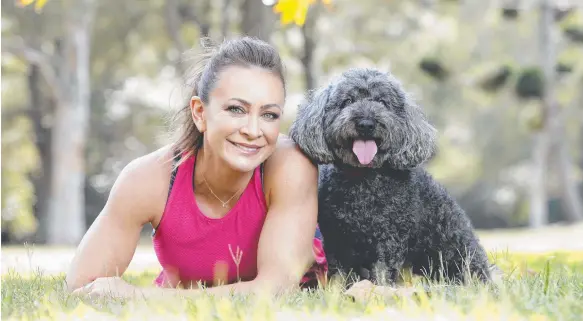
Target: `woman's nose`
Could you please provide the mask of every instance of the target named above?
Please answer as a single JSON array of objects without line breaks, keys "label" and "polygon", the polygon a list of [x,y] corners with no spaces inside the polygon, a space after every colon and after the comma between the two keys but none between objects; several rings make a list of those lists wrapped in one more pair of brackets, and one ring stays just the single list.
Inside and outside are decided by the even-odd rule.
[{"label": "woman's nose", "polygon": [[246,135],[247,136],[251,139],[253,139],[257,138],[261,136],[261,131],[258,118],[253,116],[249,116],[248,118],[247,116],[247,121],[241,129],[242,134]]}]

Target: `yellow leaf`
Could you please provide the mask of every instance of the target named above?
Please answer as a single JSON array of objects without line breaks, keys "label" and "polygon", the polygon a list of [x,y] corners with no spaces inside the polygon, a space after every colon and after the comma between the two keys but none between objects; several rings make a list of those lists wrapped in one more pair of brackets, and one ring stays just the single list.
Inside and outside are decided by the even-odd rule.
[{"label": "yellow leaf", "polygon": [[22,7],[27,6],[33,3],[36,0],[17,0],[16,3],[17,5]]},{"label": "yellow leaf", "polygon": [[[274,7],[274,12],[282,14],[280,19],[282,24],[285,25],[293,22],[300,26],[304,24],[309,6],[317,0],[280,0]],[[328,4],[332,1],[330,0],[322,0],[323,3]]]},{"label": "yellow leaf", "polygon": [[33,4],[31,3],[35,3],[34,8],[37,13],[41,11],[45,4],[46,4],[47,0],[16,0],[16,4],[21,7],[23,7]]},{"label": "yellow leaf", "polygon": [[38,12],[40,12],[44,6],[46,4],[47,0],[36,0],[35,6],[35,10]]}]

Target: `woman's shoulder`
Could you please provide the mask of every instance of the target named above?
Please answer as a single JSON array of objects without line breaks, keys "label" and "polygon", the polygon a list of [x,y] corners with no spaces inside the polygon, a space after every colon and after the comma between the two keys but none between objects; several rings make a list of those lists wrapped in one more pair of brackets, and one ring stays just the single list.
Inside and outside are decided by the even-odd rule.
[{"label": "woman's shoulder", "polygon": [[121,199],[124,203],[131,202],[132,206],[137,206],[149,212],[155,213],[159,212],[166,202],[167,192],[173,164],[172,162],[173,154],[170,146],[165,146],[147,154],[138,157],[129,162],[122,170],[112,188],[110,197]]},{"label": "woman's shoulder", "polygon": [[266,168],[268,164],[271,168],[278,168],[293,165],[304,166],[308,168],[315,167],[313,164],[300,149],[297,145],[289,136],[283,134],[279,134],[278,141],[274,152],[266,161]]},{"label": "woman's shoulder", "polygon": [[134,180],[147,180],[152,179],[156,180],[161,178],[163,179],[170,175],[173,165],[172,161],[173,157],[173,153],[170,145],[166,145],[156,150],[136,158],[129,162],[121,172],[124,172]]},{"label": "woman's shoulder", "polygon": [[266,191],[266,195],[272,195],[275,191],[276,193],[289,191],[290,188],[300,188],[307,185],[317,185],[318,168],[315,164],[311,162],[299,148],[292,139],[285,135],[281,134],[278,139],[277,147],[274,152],[265,162],[265,169],[264,176]]}]

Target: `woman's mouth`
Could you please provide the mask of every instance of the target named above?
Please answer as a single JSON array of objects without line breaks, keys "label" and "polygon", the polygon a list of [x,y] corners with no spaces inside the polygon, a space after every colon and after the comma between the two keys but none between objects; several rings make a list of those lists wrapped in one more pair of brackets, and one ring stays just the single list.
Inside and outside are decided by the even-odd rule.
[{"label": "woman's mouth", "polygon": [[245,154],[250,155],[255,154],[263,147],[261,146],[251,144],[237,143],[230,141],[229,142],[233,145],[240,151]]}]

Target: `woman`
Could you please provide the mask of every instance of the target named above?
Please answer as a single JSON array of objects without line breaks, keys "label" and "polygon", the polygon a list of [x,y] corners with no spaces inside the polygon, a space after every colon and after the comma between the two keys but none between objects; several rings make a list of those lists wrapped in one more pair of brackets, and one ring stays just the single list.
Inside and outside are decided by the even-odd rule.
[{"label": "woman", "polygon": [[[190,102],[180,112],[175,143],[133,161],[125,167],[112,188],[107,204],[81,241],[66,278],[69,289],[81,294],[101,295],[110,291],[119,296],[131,296],[137,292],[147,295],[170,293],[193,295],[199,294],[198,284],[205,284],[209,293],[253,293],[264,290],[273,294],[309,281],[327,269],[317,229],[317,169],[288,138],[279,135],[285,97],[285,85],[282,62],[276,50],[266,43],[248,37],[223,43],[219,48],[207,53],[200,62],[202,66],[194,72]],[[153,239],[155,251],[164,270],[155,281],[156,287],[138,289],[119,278],[129,264],[136,248],[143,225],[148,223],[155,227]],[[305,273],[312,263],[312,273]]]}]

